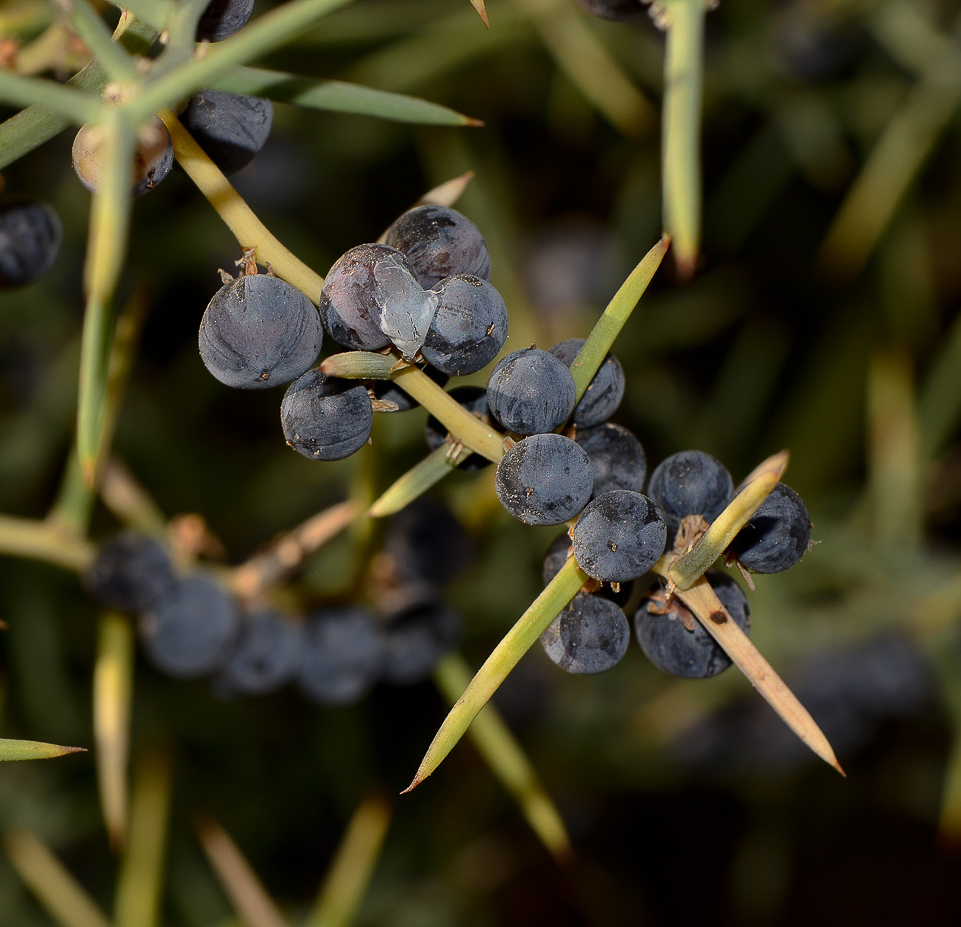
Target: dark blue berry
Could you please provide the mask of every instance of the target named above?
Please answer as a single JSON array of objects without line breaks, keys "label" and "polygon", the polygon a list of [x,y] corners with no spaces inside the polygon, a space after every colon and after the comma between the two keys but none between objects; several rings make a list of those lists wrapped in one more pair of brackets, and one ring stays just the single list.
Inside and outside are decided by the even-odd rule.
[{"label": "dark blue berry", "polygon": [[371,613],[363,607],[351,605],[343,607],[324,609],[310,615],[304,627],[304,643],[297,684],[301,691],[313,700],[323,705],[344,705],[356,702],[371,688],[380,676],[384,659],[384,644],[382,635]]},{"label": "dark blue berry", "polygon": [[288,383],[307,371],[316,359],[321,349],[323,330],[316,308],[302,292],[279,278],[260,273],[236,278],[223,286],[210,301],[200,325],[199,348],[204,364],[214,377],[226,385],[237,388],[260,389]]},{"label": "dark blue berry", "polygon": [[[329,334],[337,343],[353,350],[376,351],[388,346],[392,341],[382,328],[382,305],[376,300],[390,268],[409,270],[404,255],[395,249],[376,243],[368,243],[351,248],[335,262],[325,280],[319,303],[320,313]],[[379,284],[377,276],[383,278]],[[375,269],[380,270],[375,277]]]},{"label": "dark blue berry", "polygon": [[516,518],[530,525],[557,525],[574,518],[584,507],[590,498],[593,484],[592,468],[586,453],[573,440],[557,434],[548,433],[534,435],[519,441],[510,448],[498,464],[495,479],[495,490],[504,508]]},{"label": "dark blue berry", "polygon": [[567,421],[574,407],[576,388],[569,370],[563,362],[548,352],[533,347],[511,352],[495,366],[488,380],[488,401],[492,415],[509,431],[523,435],[551,432]]},{"label": "dark blue berry", "polygon": [[424,583],[439,587],[449,582],[471,562],[474,546],[471,538],[446,504],[437,499],[421,497],[404,508],[390,519],[383,541],[384,552],[391,558],[395,578],[401,583]]},{"label": "dark blue berry", "polygon": [[36,280],[50,268],[58,256],[62,238],[62,229],[58,216],[49,205],[24,196],[10,196],[0,200],[0,289],[23,286]]},{"label": "dark blue berry", "polygon": [[454,376],[466,375],[480,370],[493,360],[505,343],[508,331],[508,315],[504,301],[498,292],[490,283],[475,275],[455,275],[444,279],[434,287],[439,303],[422,348],[423,355],[430,365]]},{"label": "dark blue berry", "polygon": [[[619,362],[612,354],[608,354],[573,411],[571,419],[581,429],[600,425],[611,417],[620,405],[625,391],[625,375]],[[577,354],[585,343],[585,339],[568,339],[551,346],[549,352],[563,361],[568,368],[572,366]]]},{"label": "dark blue berry", "polygon": [[604,672],[616,665],[625,656],[630,640],[630,627],[623,612],[619,606],[607,599],[597,595],[579,592],[540,636],[540,642],[548,656],[557,666],[570,673],[586,675]]},{"label": "dark blue berry", "polygon": [[130,613],[137,613],[146,609],[168,592],[174,584],[175,580],[169,555],[163,545],[154,538],[135,531],[126,531],[101,544],[94,562],[84,577],[85,588],[104,606]]},{"label": "dark blue berry", "polygon": [[590,576],[602,582],[622,582],[637,578],[652,568],[664,552],[667,536],[667,528],[655,504],[647,496],[628,490],[614,490],[597,497],[584,508],[572,532],[574,555],[580,568]]},{"label": "dark blue berry", "polygon": [[146,656],[156,667],[169,675],[182,678],[194,678],[208,674],[219,668],[228,657],[237,632],[239,619],[236,606],[219,584],[204,576],[194,574],[176,581],[163,596],[154,602],[139,618],[139,635]]},{"label": "dark blue berry", "polygon": [[281,421],[287,444],[306,457],[317,460],[337,460],[350,456],[366,443],[372,430],[373,414],[369,395],[362,383],[326,376],[317,368],[302,375],[288,387],[281,404]]},{"label": "dark blue berry", "polygon": [[[655,598],[645,600],[634,616],[635,631],[639,644],[652,663],[671,674],[687,678],[710,678],[731,666],[731,659],[676,596],[665,606]],[[740,628],[748,633],[750,625],[750,612],[747,600],[739,585],[726,574],[710,571],[706,575],[720,601]],[[685,627],[685,622],[694,628]]]},{"label": "dark blue berry", "polygon": [[807,510],[799,495],[784,483],[777,483],[769,495],[734,539],[729,549],[746,569],[763,574],[777,573],[791,567],[800,560],[809,547],[811,534],[811,524]]},{"label": "dark blue berry", "polygon": [[181,115],[180,120],[200,146],[224,174],[232,174],[246,166],[261,149],[269,136],[273,117],[273,105],[268,99],[213,90],[202,90],[193,96]]},{"label": "dark blue berry", "polygon": [[198,22],[196,33],[196,41],[218,42],[238,32],[250,20],[255,0],[212,0],[205,8]]},{"label": "dark blue berry", "polygon": [[[564,531],[551,544],[545,554],[542,564],[542,581],[545,587],[563,567],[569,557],[573,555],[572,541],[568,533]],[[617,590],[611,584],[604,584],[591,593],[608,599],[619,606],[625,605],[630,598],[633,587],[633,580],[617,584]]]},{"label": "dark blue berry", "polygon": [[384,661],[382,672],[383,679],[391,684],[405,685],[421,681],[429,675],[440,658],[457,644],[461,636],[461,622],[459,616],[439,599],[430,597],[413,603],[387,617],[383,625]]},{"label": "dark blue berry", "polygon": [[212,680],[212,685],[217,694],[226,698],[262,694],[275,690],[294,678],[299,668],[303,644],[300,624],[286,618],[276,611],[265,609],[246,616],[240,623],[238,636],[231,652]]},{"label": "dark blue berry", "polygon": [[486,280],[490,280],[491,266],[489,253],[483,237],[475,225],[467,217],[450,207],[428,204],[408,210],[391,225],[385,236],[386,244],[403,252],[407,257],[411,271],[425,290],[431,288],[445,278],[457,274],[471,274]]},{"label": "dark blue berry", "polygon": [[576,430],[575,440],[588,453],[594,472],[594,498],[615,489],[624,489],[642,492],[646,476],[646,456],[642,446],[634,434],[623,426],[611,423],[605,423],[595,427]]},{"label": "dark blue berry", "polygon": [[682,519],[688,516],[700,516],[710,523],[718,516],[731,500],[733,493],[733,482],[729,473],[722,463],[710,454],[696,450],[688,450],[673,454],[658,465],[651,475],[647,493],[656,503],[669,527],[677,530]]}]

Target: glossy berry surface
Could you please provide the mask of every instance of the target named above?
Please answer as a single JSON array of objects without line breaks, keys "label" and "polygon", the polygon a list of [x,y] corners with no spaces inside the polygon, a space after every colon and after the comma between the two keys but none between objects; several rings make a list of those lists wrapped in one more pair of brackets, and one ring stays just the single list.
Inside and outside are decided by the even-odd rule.
[{"label": "glossy berry surface", "polygon": [[288,387],[281,404],[281,420],[286,443],[304,456],[317,460],[338,460],[349,456],[361,448],[369,438],[373,423],[373,413],[367,389],[361,383],[326,376],[316,368],[302,375]]},{"label": "glossy berry surface", "polygon": [[[487,391],[484,387],[474,386],[460,386],[450,390],[448,394],[470,413],[485,421],[490,421],[490,411],[487,399]],[[435,416],[430,416],[425,426],[425,437],[428,448],[432,451],[437,449],[445,443],[449,434],[447,429]],[[472,453],[459,465],[459,469],[470,471],[485,468],[491,464],[490,460],[480,454]]]},{"label": "glossy berry surface", "polygon": [[[579,427],[587,428],[602,424],[612,416],[619,406],[624,396],[626,381],[622,366],[614,355],[608,354],[573,411],[571,419]],[[586,339],[567,339],[556,344],[549,348],[549,352],[560,359],[569,369],[577,356]]]},{"label": "glossy berry surface", "polygon": [[733,481],[728,471],[721,462],[708,453],[696,450],[688,450],[676,453],[665,459],[655,468],[650,477],[647,493],[657,504],[666,522],[672,529],[676,529],[684,517],[698,514],[711,523],[729,503],[733,493]]},{"label": "glossy berry surface", "polygon": [[[132,173],[131,196],[140,196],[156,187],[171,171],[174,161],[173,145],[167,129],[158,117],[153,117],[138,130]],[[104,136],[100,125],[83,126],[75,137],[72,148],[72,161],[75,173],[86,188],[92,192],[99,190],[102,182]]]},{"label": "glossy berry surface", "polygon": [[630,640],[629,624],[621,608],[610,600],[594,594],[579,592],[565,609],[561,611],[540,637],[540,642],[548,657],[558,666],[569,673],[587,675],[602,673],[614,667],[626,654]]},{"label": "glossy berry surface", "polygon": [[491,262],[485,240],[473,222],[456,210],[446,206],[427,204],[408,210],[392,223],[385,236],[386,244],[403,252],[407,257],[411,271],[424,289],[430,289],[445,278],[457,274],[471,274],[489,281],[491,273]]},{"label": "glossy berry surface", "polygon": [[277,689],[294,678],[299,670],[302,645],[300,625],[271,610],[261,610],[248,615],[240,621],[238,635],[228,657],[212,679],[213,690],[224,698],[263,694]]},{"label": "glossy berry surface", "polygon": [[213,90],[202,90],[193,96],[180,117],[181,122],[205,152],[224,174],[232,174],[246,166],[261,149],[269,136],[273,118],[273,105],[268,99]]},{"label": "glossy berry surface", "polygon": [[59,254],[62,238],[62,228],[58,216],[51,207],[44,203],[24,196],[11,196],[0,199],[0,289],[26,285],[37,279],[51,267]]},{"label": "glossy berry surface", "polygon": [[232,600],[216,582],[202,575],[192,574],[179,580],[158,600],[140,615],[138,630],[144,652],[152,664],[169,675],[182,678],[194,678],[208,674],[217,669],[228,656],[238,629],[239,616]]},{"label": "glossy berry surface", "polygon": [[198,22],[195,40],[215,42],[225,39],[236,33],[250,20],[255,0],[212,0],[205,8]]},{"label": "glossy berry surface", "polygon": [[199,347],[202,360],[212,375],[223,384],[236,388],[261,389],[287,383],[303,374],[316,360],[322,345],[323,329],[316,309],[303,293],[279,278],[263,274],[253,274],[236,278],[223,286],[210,301],[202,319],[199,332]]},{"label": "glossy berry surface", "polygon": [[495,366],[488,380],[488,401],[492,415],[509,431],[522,435],[531,435],[550,432],[566,422],[575,405],[576,388],[569,370],[562,361],[546,351],[535,348],[527,348],[510,353]]},{"label": "glossy berry surface", "polygon": [[461,636],[461,622],[459,616],[448,606],[437,598],[426,598],[388,616],[383,626],[384,659],[381,678],[392,684],[405,685],[419,682],[428,676],[440,658],[457,644]]},{"label": "glossy berry surface", "polygon": [[574,440],[588,453],[594,473],[594,497],[616,489],[625,489],[639,492],[643,490],[647,472],[646,455],[640,442],[630,430],[622,426],[608,422],[591,428],[577,429]]},{"label": "glossy berry surface", "polygon": [[735,537],[729,549],[744,567],[755,572],[766,574],[781,572],[797,563],[808,549],[811,536],[811,524],[806,507],[798,494],[786,484],[777,483],[772,491],[741,531]]},{"label": "glossy berry surface", "polygon": [[452,376],[467,375],[480,370],[493,360],[505,343],[508,332],[508,313],[503,298],[491,284],[479,277],[465,274],[447,277],[434,287],[438,300],[438,306],[422,346],[423,355],[430,365]]},{"label": "glossy berry surface", "polygon": [[148,535],[133,531],[125,531],[102,544],[92,565],[84,577],[84,583],[89,592],[104,606],[128,613],[137,613],[143,611],[166,594],[174,584],[175,580],[169,555],[161,543]]},{"label": "glossy berry surface", "polygon": [[314,701],[324,705],[343,705],[356,702],[372,687],[379,677],[383,666],[384,646],[381,633],[371,613],[363,607],[352,605],[321,610],[310,615],[304,627],[304,642],[297,684],[301,691]]},{"label": "glossy berry surface", "polygon": [[593,483],[592,469],[586,453],[572,440],[560,435],[548,433],[534,435],[518,442],[509,449],[498,464],[495,479],[495,491],[504,508],[516,518],[530,525],[557,525],[569,520],[577,515],[590,499]]},{"label": "glossy berry surface", "polygon": [[664,552],[667,536],[667,527],[656,506],[647,496],[627,490],[615,490],[597,497],[587,505],[579,517],[572,533],[574,555],[580,568],[593,578],[603,582],[622,582],[637,578],[652,568]]},{"label": "glossy berry surface", "polygon": [[[731,666],[731,660],[720,646],[679,600],[675,598],[670,601],[667,613],[660,613],[661,606],[651,599],[645,600],[634,616],[635,634],[644,653],[657,667],[671,674],[687,678],[708,678],[716,675]],[[750,625],[750,613],[747,600],[739,585],[724,573],[709,571],[706,575],[722,604],[741,629],[748,633]],[[681,615],[689,624],[693,623],[693,630],[687,630]]]},{"label": "glossy berry surface", "polygon": [[[377,276],[385,277],[390,268],[408,270],[405,256],[395,249],[376,243],[357,245],[345,253],[332,266],[325,280],[320,299],[319,309],[327,331],[337,343],[353,350],[380,350],[392,342],[381,326],[382,306],[376,301],[379,285]],[[375,272],[379,267],[380,273],[375,277]]]}]

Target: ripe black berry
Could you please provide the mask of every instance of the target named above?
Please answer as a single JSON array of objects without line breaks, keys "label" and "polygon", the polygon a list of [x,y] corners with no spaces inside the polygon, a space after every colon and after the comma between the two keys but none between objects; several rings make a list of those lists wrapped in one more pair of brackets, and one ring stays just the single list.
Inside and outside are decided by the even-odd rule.
[{"label": "ripe black berry", "polygon": [[[645,600],[634,616],[635,631],[639,644],[652,663],[671,674],[687,678],[710,678],[731,666],[731,660],[720,646],[677,598],[672,598],[666,607],[654,598]],[[750,612],[746,597],[738,584],[724,573],[709,570],[706,575],[719,599],[739,627],[748,633],[750,625]],[[685,628],[685,620],[692,629]]]},{"label": "ripe black berry", "polygon": [[[574,409],[571,417],[574,424],[581,428],[596,426],[608,420],[620,406],[625,390],[625,378],[623,370],[617,359],[612,354],[608,354]],[[586,339],[567,339],[556,344],[549,348],[549,352],[563,361],[569,369],[584,343]]]},{"label": "ripe black berry", "polygon": [[170,559],[166,550],[156,539],[135,531],[125,531],[102,544],[93,563],[84,578],[85,587],[103,606],[130,613],[138,613],[152,605],[170,590],[175,581]]},{"label": "ripe black berry", "polygon": [[323,329],[316,309],[303,293],[279,278],[261,274],[240,276],[225,284],[210,301],[202,319],[199,332],[199,348],[204,364],[214,377],[226,385],[237,388],[259,389],[287,383],[303,374],[317,358],[322,344]]},{"label": "ripe black berry", "polygon": [[207,5],[198,22],[196,33],[196,42],[204,41],[217,42],[229,37],[239,31],[250,20],[255,0],[212,0]]},{"label": "ripe black berry", "polygon": [[508,313],[503,299],[491,284],[477,276],[464,274],[447,277],[434,287],[439,303],[423,344],[422,353],[430,365],[454,376],[466,375],[482,369],[498,354],[506,341],[508,330]]},{"label": "ripe black berry", "polygon": [[523,435],[531,435],[553,431],[565,422],[573,410],[577,390],[569,370],[562,361],[546,351],[531,347],[510,353],[495,366],[488,380],[488,401],[492,414],[509,431]]},{"label": "ripe black berry", "polygon": [[652,473],[648,487],[648,495],[656,502],[664,519],[672,529],[677,529],[682,519],[688,516],[699,515],[709,522],[713,521],[727,505],[733,495],[733,482],[729,473],[722,463],[710,454],[695,450],[688,450],[673,454],[661,462]]},{"label": "ripe black berry", "polygon": [[306,457],[317,460],[337,460],[350,456],[366,443],[372,430],[373,416],[369,394],[361,383],[325,376],[318,368],[306,372],[288,387],[281,405],[281,421],[287,444]]},{"label": "ripe black berry", "polygon": [[392,223],[385,236],[386,244],[403,252],[407,257],[410,268],[422,287],[428,290],[445,278],[457,274],[471,274],[489,281],[491,273],[491,264],[486,242],[476,226],[467,217],[450,207],[428,204],[407,211]]},{"label": "ripe black berry", "polygon": [[139,634],[146,656],[158,668],[171,676],[189,678],[203,676],[217,669],[228,656],[237,631],[239,618],[234,603],[216,582],[204,576],[194,574],[180,579],[159,599],[139,616]]},{"label": "ripe black berry", "polygon": [[384,657],[382,636],[371,613],[359,606],[352,605],[318,611],[309,616],[304,627],[304,646],[297,682],[298,687],[312,700],[325,705],[343,705],[355,702],[371,688],[381,673]]},{"label": "ripe black berry", "polygon": [[202,90],[193,96],[180,117],[182,123],[205,152],[226,175],[232,174],[247,165],[260,150],[269,136],[273,117],[273,105],[268,99],[213,90]]},{"label": "ripe black berry", "polygon": [[540,641],[546,653],[555,664],[567,672],[585,675],[605,672],[617,664],[626,653],[630,639],[630,628],[624,613],[618,605],[598,595],[579,592],[540,636]]},{"label": "ripe black berry", "polygon": [[594,472],[594,497],[615,489],[626,489],[641,493],[646,477],[646,457],[642,446],[633,433],[623,426],[607,422],[592,428],[576,429],[575,440],[588,453]]},{"label": "ripe black berry", "polygon": [[495,478],[495,490],[502,504],[511,515],[528,524],[535,525],[557,525],[569,520],[577,515],[590,499],[593,482],[592,468],[585,452],[572,440],[558,434],[547,433],[530,436],[514,444],[499,462]]},{"label": "ripe black berry", "polygon": [[212,679],[212,685],[217,694],[226,698],[263,694],[274,690],[294,678],[299,668],[302,648],[301,625],[272,610],[266,609],[249,614],[240,622],[238,635],[229,656]]},{"label": "ripe black berry", "polygon": [[572,532],[574,555],[580,568],[590,576],[602,582],[622,582],[637,578],[654,566],[663,553],[667,536],[667,528],[655,504],[647,496],[627,490],[615,490],[597,497],[584,508]]},{"label": "ripe black berry", "polygon": [[61,224],[57,215],[51,207],[46,204],[24,196],[11,196],[0,200],[0,289],[22,286],[34,281],[50,268],[59,254],[62,236]]},{"label": "ripe black berry", "polygon": [[780,572],[796,564],[808,549],[810,543],[811,525],[807,510],[799,495],[784,483],[777,483],[772,491],[732,542],[729,549],[744,567],[755,572],[766,574]]}]

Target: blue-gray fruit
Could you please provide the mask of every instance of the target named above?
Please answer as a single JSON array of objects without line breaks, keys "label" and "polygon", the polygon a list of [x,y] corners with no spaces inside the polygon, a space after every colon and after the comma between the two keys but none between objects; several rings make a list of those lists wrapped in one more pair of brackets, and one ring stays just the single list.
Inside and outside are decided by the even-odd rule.
[{"label": "blue-gray fruit", "polygon": [[590,675],[601,673],[613,668],[625,655],[630,641],[630,628],[624,613],[618,605],[608,599],[594,594],[579,592],[540,636],[540,643],[550,659],[562,669],[573,674]]},{"label": "blue-gray fruit", "polygon": [[204,364],[214,377],[226,385],[237,388],[260,389],[288,383],[303,374],[315,361],[322,345],[323,329],[316,309],[303,293],[288,283],[270,275],[254,274],[239,277],[225,284],[210,301],[202,319],[199,332],[199,348]]},{"label": "blue-gray fruit", "polygon": [[316,460],[338,460],[350,456],[366,443],[372,430],[373,414],[369,395],[365,387],[357,382],[326,376],[318,368],[306,372],[288,387],[281,405],[281,421],[287,444],[304,456]]},{"label": "blue-gray fruit", "polygon": [[11,196],[0,199],[0,289],[19,287],[32,282],[37,279],[51,267],[59,254],[62,237],[62,229],[58,216],[49,205],[25,196]]},{"label": "blue-gray fruit", "polygon": [[590,576],[602,582],[623,582],[634,579],[651,569],[663,554],[667,537],[667,528],[654,502],[642,494],[627,490],[614,490],[597,497],[584,508],[572,532],[574,555],[580,568]]},{"label": "blue-gray fruit", "polygon": [[590,498],[593,485],[593,472],[586,452],[571,439],[557,434],[548,433],[534,435],[515,443],[498,463],[495,479],[495,491],[504,508],[516,518],[530,525],[557,525],[574,518],[584,507]]},{"label": "blue-gray fruit", "polygon": [[553,431],[566,422],[574,407],[577,390],[569,370],[561,360],[548,352],[533,347],[512,352],[497,363],[488,380],[488,402],[492,415],[509,431],[523,435],[531,435]]}]

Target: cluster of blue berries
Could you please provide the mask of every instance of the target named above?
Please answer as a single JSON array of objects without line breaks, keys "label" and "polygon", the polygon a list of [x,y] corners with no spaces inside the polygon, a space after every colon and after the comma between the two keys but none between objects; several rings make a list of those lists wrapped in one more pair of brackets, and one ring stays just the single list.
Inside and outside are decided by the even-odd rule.
[{"label": "cluster of blue berries", "polygon": [[[248,164],[264,145],[270,132],[273,118],[273,106],[269,99],[214,90],[201,90],[181,106],[179,118],[194,139],[224,174],[232,175]],[[167,130],[159,118],[155,117],[139,128],[134,155],[131,196],[140,196],[155,188],[172,170],[174,163],[173,143]],[[196,32],[196,42],[218,42],[235,34],[246,24],[252,14],[253,0],[212,0],[201,15]],[[72,147],[72,163],[77,176],[87,189],[95,191],[101,186],[103,132],[99,126],[85,125],[78,131]]]},{"label": "cluster of blue berries", "polygon": [[357,603],[326,605],[292,616],[268,605],[247,606],[238,602],[213,575],[197,570],[179,574],[166,549],[157,539],[135,531],[124,532],[103,543],[83,582],[99,604],[135,616],[141,648],[149,662],[163,673],[179,679],[209,678],[214,693],[226,699],[265,694],[291,683],[314,702],[332,707],[355,703],[379,681],[403,686],[425,679],[443,654],[457,644],[461,635],[460,617],[443,601],[442,587],[464,564],[470,552],[462,529],[445,508],[428,503],[405,510],[387,529],[379,562],[377,608]]},{"label": "cluster of blue berries", "polygon": [[[644,481],[643,468],[635,469],[636,485],[604,494],[583,511],[571,531],[560,536],[549,549],[544,562],[545,584],[558,572],[567,556],[574,556],[579,566],[602,585],[580,591],[542,636],[541,643],[552,660],[570,673],[591,674],[608,670],[623,658],[629,645],[629,625],[621,606],[631,599],[630,581],[638,579],[655,564],[670,544],[678,555],[684,554],[733,499],[734,487],[730,474],[721,462],[706,452],[691,450],[670,455],[655,468],[647,482],[647,496],[639,493]],[[676,596],[669,595],[658,583],[643,595],[633,614],[634,633],[645,655],[662,670],[686,678],[708,678],[731,666],[729,657]],[[743,573],[777,573],[797,564],[810,545],[811,525],[806,507],[796,492],[779,482],[728,547],[726,560],[738,564]],[[744,591],[730,576],[713,569],[706,576],[719,599],[742,631],[750,630],[750,612]]]}]

